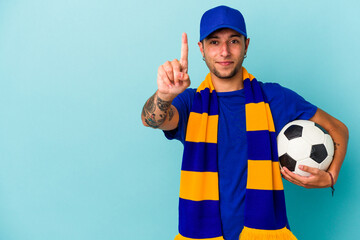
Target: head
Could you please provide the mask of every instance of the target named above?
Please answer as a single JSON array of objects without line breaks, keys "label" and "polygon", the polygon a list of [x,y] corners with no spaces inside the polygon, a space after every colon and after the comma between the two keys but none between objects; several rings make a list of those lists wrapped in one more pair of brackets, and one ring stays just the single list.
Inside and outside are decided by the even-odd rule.
[{"label": "head", "polygon": [[200,25],[200,40],[198,44],[205,61],[210,71],[217,77],[223,79],[229,79],[237,76],[241,67],[249,45],[249,39],[247,38],[245,22],[241,13],[237,10],[224,6],[221,6],[208,10],[202,17]]}]

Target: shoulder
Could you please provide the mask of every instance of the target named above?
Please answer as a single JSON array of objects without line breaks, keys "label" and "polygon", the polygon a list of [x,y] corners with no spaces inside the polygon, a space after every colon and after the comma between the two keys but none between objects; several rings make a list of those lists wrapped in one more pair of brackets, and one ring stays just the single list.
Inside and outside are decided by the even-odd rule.
[{"label": "shoulder", "polygon": [[270,102],[278,100],[292,99],[301,98],[301,96],[294,91],[288,88],[283,86],[278,83],[268,82],[262,83],[264,82],[260,82],[260,84],[266,97],[268,100]]},{"label": "shoulder", "polygon": [[260,83],[262,87],[265,96],[270,105],[271,110],[274,120],[275,125],[275,129],[281,130],[283,126],[287,123],[296,119],[303,119],[307,120],[311,118],[315,114],[317,107],[306,100],[301,96],[294,91],[288,88],[284,87],[277,83]]},{"label": "shoulder", "polygon": [[274,93],[278,93],[284,91],[286,88],[282,86],[278,83],[268,82],[259,82],[259,83],[263,90],[265,94],[270,94],[270,95]]},{"label": "shoulder", "polygon": [[273,83],[271,82],[267,83],[263,83],[261,82],[260,84],[262,87],[264,94],[265,95],[268,102],[273,105],[275,104],[280,105],[287,107],[292,104],[311,104],[304,99],[304,98],[294,91],[277,83]]}]

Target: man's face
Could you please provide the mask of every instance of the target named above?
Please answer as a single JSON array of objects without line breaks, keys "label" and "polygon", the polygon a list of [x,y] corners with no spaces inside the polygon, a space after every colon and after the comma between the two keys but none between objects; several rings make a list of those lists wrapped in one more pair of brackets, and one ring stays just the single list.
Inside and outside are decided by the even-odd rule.
[{"label": "man's face", "polygon": [[210,71],[217,77],[221,79],[230,79],[238,75],[241,68],[243,60],[246,53],[249,42],[249,39],[245,40],[244,36],[231,29],[225,28],[214,32],[204,39],[203,43],[199,42],[198,44],[201,52]]}]

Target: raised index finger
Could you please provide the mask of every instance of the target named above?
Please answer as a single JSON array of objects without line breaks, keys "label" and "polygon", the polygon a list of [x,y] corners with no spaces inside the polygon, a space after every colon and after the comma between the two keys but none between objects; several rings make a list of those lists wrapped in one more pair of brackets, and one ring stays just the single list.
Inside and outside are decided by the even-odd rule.
[{"label": "raised index finger", "polygon": [[182,36],[181,54],[180,62],[182,69],[182,71],[187,73],[188,67],[188,45],[187,34],[185,33],[183,33]]}]

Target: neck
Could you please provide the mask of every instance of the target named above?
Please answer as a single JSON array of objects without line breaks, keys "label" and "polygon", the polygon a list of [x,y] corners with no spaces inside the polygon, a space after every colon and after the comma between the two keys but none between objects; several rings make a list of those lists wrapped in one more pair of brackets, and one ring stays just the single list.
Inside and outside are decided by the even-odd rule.
[{"label": "neck", "polygon": [[217,93],[218,92],[228,92],[240,90],[244,88],[243,81],[242,72],[243,72],[241,67],[237,74],[233,77],[224,79],[225,78],[219,78],[212,73],[213,72],[210,73],[211,75],[212,82]]}]

